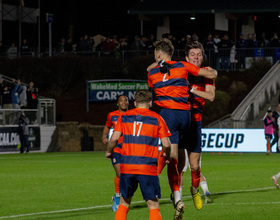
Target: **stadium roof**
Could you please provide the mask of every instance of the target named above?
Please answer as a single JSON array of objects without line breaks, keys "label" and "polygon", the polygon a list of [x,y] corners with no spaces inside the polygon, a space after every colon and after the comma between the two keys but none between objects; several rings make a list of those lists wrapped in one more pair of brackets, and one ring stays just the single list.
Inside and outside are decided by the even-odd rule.
[{"label": "stadium roof", "polygon": [[128,10],[128,14],[144,14],[149,15],[162,14],[179,14],[202,13],[253,13],[276,12],[280,12],[280,0],[216,0],[214,1],[204,0],[148,0],[144,0],[140,3]]}]

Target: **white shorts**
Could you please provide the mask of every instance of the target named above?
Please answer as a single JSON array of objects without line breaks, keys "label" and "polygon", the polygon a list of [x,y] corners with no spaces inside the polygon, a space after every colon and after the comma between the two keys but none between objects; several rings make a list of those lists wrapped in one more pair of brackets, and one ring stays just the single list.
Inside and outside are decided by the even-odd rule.
[{"label": "white shorts", "polygon": [[[186,148],[184,151],[185,151],[185,165],[183,169],[183,172],[186,172],[189,167],[190,170],[190,166],[188,156]],[[199,162],[199,167],[201,167],[201,158],[202,154],[201,154]]]}]

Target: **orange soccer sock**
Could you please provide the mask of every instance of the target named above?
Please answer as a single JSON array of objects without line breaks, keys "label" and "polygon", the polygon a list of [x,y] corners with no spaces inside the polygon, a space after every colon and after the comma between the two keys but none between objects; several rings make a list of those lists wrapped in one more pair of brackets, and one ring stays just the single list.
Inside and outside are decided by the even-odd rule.
[{"label": "orange soccer sock", "polygon": [[179,175],[177,167],[178,161],[178,159],[172,159],[168,165],[168,170],[167,168],[169,183],[170,187],[172,192],[176,191],[180,191],[179,186]]},{"label": "orange soccer sock", "polygon": [[116,175],[114,179],[115,191],[116,193],[120,193],[119,182],[120,184],[120,180]]},{"label": "orange soccer sock", "polygon": [[163,150],[162,150],[159,155],[158,158],[157,171],[158,175],[161,174],[161,173],[164,168],[166,164],[165,161],[165,157],[161,156],[163,155]]},{"label": "orange soccer sock", "polygon": [[267,152],[270,152],[270,146],[271,148],[270,142],[267,142]]},{"label": "orange soccer sock", "polygon": [[160,213],[160,209],[152,209],[150,210],[149,211],[149,220],[161,220],[162,218]]},{"label": "orange soccer sock", "polygon": [[191,169],[192,184],[192,185],[194,188],[198,188],[199,187],[200,177],[200,168],[196,171]]},{"label": "orange soccer sock", "polygon": [[127,214],[129,210],[129,208],[125,206],[120,204],[115,215],[115,220],[126,220]]}]

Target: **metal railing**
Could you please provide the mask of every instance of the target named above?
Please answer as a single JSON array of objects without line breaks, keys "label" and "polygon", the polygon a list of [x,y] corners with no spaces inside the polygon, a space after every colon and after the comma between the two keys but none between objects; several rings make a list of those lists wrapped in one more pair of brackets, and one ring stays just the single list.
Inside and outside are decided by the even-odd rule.
[{"label": "metal railing", "polygon": [[20,117],[21,111],[25,113],[26,117],[28,117],[30,122],[30,125],[42,125],[55,126],[56,122],[56,117],[55,111],[56,113],[56,107],[55,100],[53,99],[41,98],[39,99],[38,108],[36,109],[0,109],[0,126],[13,126],[18,125],[19,115]]}]

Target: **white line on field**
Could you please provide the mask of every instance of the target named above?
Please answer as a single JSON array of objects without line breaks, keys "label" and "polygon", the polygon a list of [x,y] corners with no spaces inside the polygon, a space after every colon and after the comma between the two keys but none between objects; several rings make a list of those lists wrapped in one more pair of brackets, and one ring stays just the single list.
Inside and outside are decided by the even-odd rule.
[{"label": "white line on field", "polygon": [[[34,213],[20,214],[16,215],[4,216],[0,217],[0,219],[16,218],[23,217],[39,215],[52,214],[70,212],[85,210],[88,210],[102,208],[110,207],[113,205],[109,204],[111,205],[103,205],[90,207],[80,208],[70,209],[53,211],[43,212]],[[240,190],[228,191],[224,192],[212,193],[212,195],[228,194],[232,193],[245,192],[251,192],[258,191],[276,188],[274,187],[266,187],[264,188],[260,188],[244,190]],[[268,204],[280,204],[280,200],[279,202],[263,202],[243,203],[234,203],[236,205],[251,205]],[[206,204],[209,205],[232,205],[233,203],[209,203],[211,204]],[[136,201],[134,202],[131,203],[134,204],[144,203],[144,201]],[[161,198],[160,201],[167,201],[170,199],[168,198]],[[183,196],[185,198],[190,197],[192,196]]]}]

